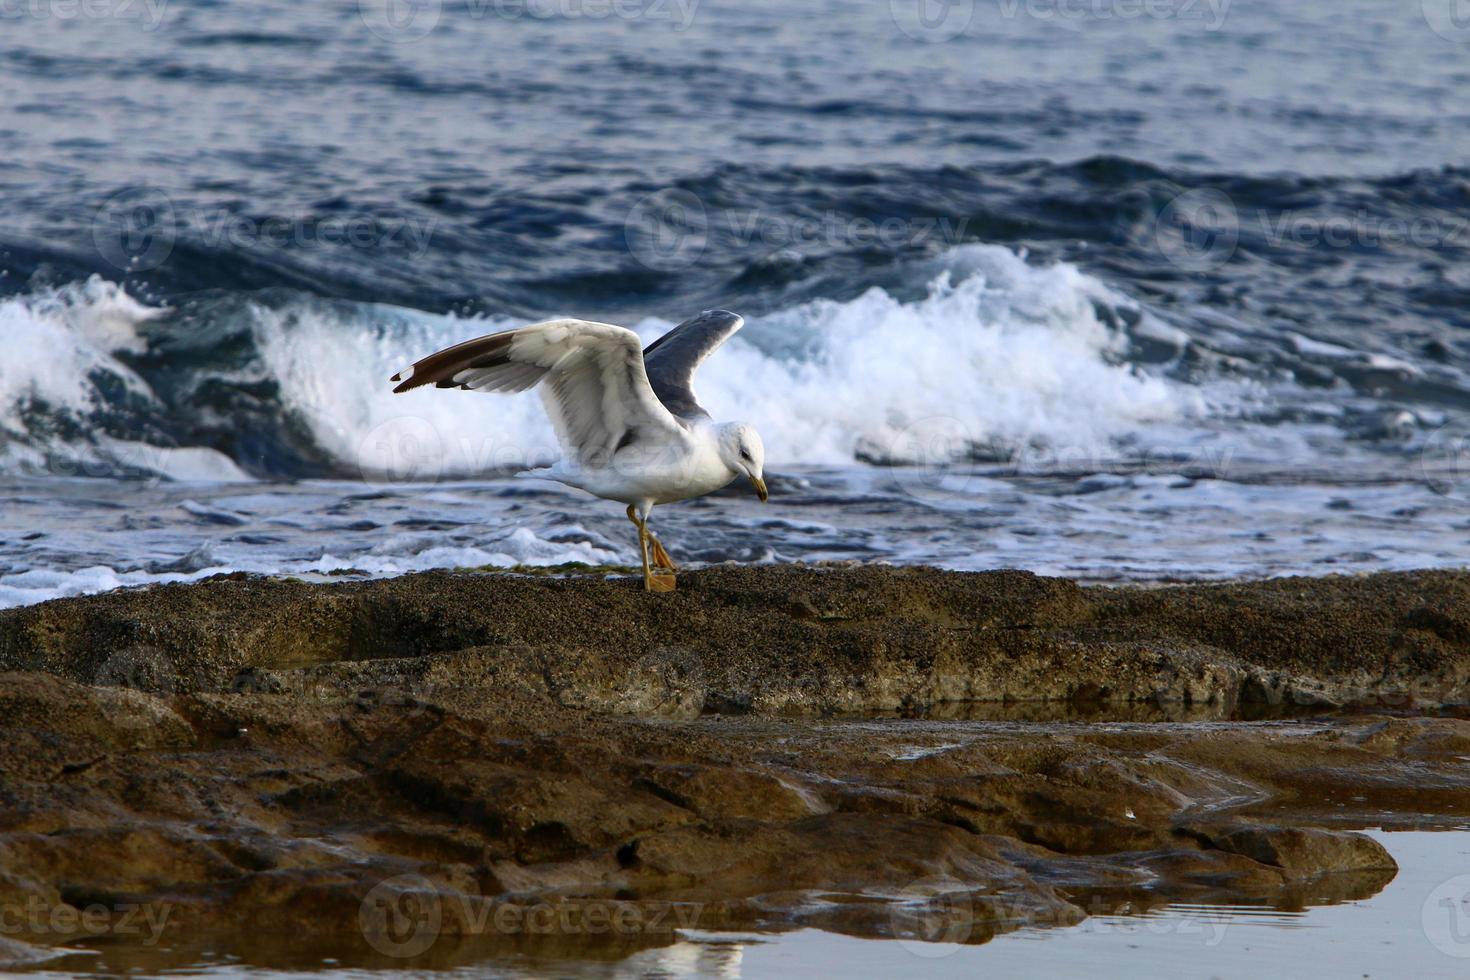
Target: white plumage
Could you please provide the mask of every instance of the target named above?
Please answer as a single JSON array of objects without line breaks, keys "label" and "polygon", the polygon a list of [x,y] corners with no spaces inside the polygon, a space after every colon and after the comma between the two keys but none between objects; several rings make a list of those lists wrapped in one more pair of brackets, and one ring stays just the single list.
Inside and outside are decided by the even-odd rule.
[{"label": "white plumage", "polygon": [[742,326],[742,318],[724,311],[707,311],[675,328],[644,351],[635,332],[615,325],[576,319],[556,319],[464,342],[418,361],[395,391],[402,392],[428,384],[479,391],[518,392],[538,385],[564,455],[552,468],[517,475],[550,478],[629,505],[629,517],[639,528],[646,586],[652,590],[672,589],[674,577],[651,574],[649,549],[657,563],[673,570],[672,560],[646,529],[651,507],[710,493],[743,474],[751,480],[763,502],[766,498],[761,440],[752,427],[739,423],[714,423],[693,397],[692,373],[715,348]]}]

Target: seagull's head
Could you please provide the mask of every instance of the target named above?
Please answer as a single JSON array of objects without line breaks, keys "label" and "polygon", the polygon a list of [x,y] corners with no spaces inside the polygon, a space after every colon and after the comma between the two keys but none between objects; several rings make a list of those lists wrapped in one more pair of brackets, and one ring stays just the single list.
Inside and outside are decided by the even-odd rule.
[{"label": "seagull's head", "polygon": [[736,476],[744,475],[751,481],[760,500],[765,503],[769,495],[763,478],[764,448],[760,436],[752,426],[742,423],[730,423],[721,427],[719,444],[722,459]]}]

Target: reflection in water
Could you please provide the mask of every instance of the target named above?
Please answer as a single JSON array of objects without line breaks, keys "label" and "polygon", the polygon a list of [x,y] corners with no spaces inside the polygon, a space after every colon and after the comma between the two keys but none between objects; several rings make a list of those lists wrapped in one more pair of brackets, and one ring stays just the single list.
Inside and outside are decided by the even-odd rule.
[{"label": "reflection in water", "polygon": [[155,947],[128,945],[101,939],[72,943],[68,948],[78,952],[39,965],[29,976],[123,975],[150,976],[180,973],[208,977],[282,977],[306,974],[317,980],[337,980],[349,976],[398,980],[413,976],[539,977],[554,978],[688,977],[741,978],[744,951],[773,937],[736,937],[712,936],[687,939],[670,936],[670,944],[659,948],[632,950],[626,947],[568,949],[564,943],[508,952],[503,944],[445,936],[423,955],[399,959],[377,953],[358,944],[303,942],[282,936],[219,936],[210,941],[162,945]]},{"label": "reflection in water", "polygon": [[1392,869],[1362,869],[1323,875],[1314,879],[1252,889],[1235,882],[1235,887],[1200,885],[1189,890],[1187,900],[1181,900],[1182,890],[1178,884],[1164,890],[1137,887],[1076,889],[1069,891],[1068,899],[1088,912],[1093,919],[1142,916],[1153,917],[1189,914],[1189,910],[1207,910],[1211,916],[1239,917],[1244,916],[1268,917],[1275,921],[1290,922],[1310,909],[1370,899],[1385,889],[1398,875]]},{"label": "reflection in water", "polygon": [[1320,705],[1285,702],[1276,704],[1256,703],[1195,703],[1152,701],[1049,700],[1012,702],[990,701],[965,701],[941,702],[913,711],[884,714],[866,713],[861,718],[899,717],[920,720],[949,721],[1064,723],[1193,723],[1217,721],[1265,721],[1298,719],[1331,715],[1333,711]]},{"label": "reflection in water", "polygon": [[1070,896],[1095,912],[1074,926],[1043,929],[1025,928],[972,944],[861,940],[811,929],[773,935],[684,932],[666,946],[633,950],[591,946],[575,951],[531,946],[509,953],[471,944],[440,943],[428,955],[405,962],[344,949],[323,950],[260,937],[227,937],[147,950],[96,941],[91,955],[68,957],[30,974],[56,977],[90,973],[152,974],[185,971],[196,976],[277,978],[306,971],[319,980],[366,975],[391,980],[412,976],[565,977],[592,980],[632,978],[757,977],[802,975],[972,977],[1022,974],[1128,975],[1143,980],[1194,974],[1247,975],[1269,962],[1273,971],[1297,976],[1390,975],[1451,976],[1457,961],[1445,955],[1445,940],[1425,926],[1436,896],[1454,876],[1470,869],[1470,838],[1456,833],[1375,833],[1400,863],[1400,873],[1327,875],[1253,904],[1238,896],[1161,902],[1147,894]]}]

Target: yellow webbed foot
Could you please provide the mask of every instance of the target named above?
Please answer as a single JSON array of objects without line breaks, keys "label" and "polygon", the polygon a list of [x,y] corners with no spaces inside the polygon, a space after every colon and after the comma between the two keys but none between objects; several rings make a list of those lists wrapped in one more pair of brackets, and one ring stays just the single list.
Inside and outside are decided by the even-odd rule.
[{"label": "yellow webbed foot", "polygon": [[650,574],[645,579],[645,587],[647,591],[660,593],[671,592],[676,589],[676,577],[672,574]]},{"label": "yellow webbed foot", "polygon": [[672,572],[677,571],[677,566],[656,537],[650,537],[653,564]]}]

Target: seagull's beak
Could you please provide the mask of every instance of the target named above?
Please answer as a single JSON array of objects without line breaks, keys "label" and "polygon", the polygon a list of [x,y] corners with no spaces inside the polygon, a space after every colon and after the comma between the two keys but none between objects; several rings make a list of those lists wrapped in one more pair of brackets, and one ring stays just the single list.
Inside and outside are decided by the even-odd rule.
[{"label": "seagull's beak", "polygon": [[759,499],[762,503],[766,502],[768,498],[768,490],[765,482],[762,477],[754,476],[750,477]]}]

